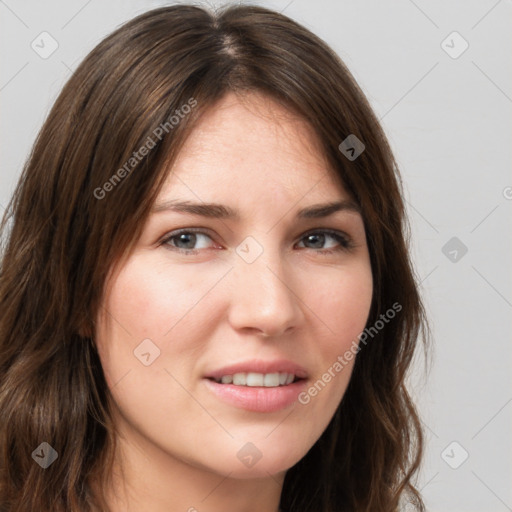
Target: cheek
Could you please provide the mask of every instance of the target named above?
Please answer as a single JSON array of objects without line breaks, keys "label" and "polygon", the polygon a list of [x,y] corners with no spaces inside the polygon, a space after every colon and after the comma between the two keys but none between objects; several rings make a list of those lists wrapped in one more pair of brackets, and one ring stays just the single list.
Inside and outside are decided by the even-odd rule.
[{"label": "cheek", "polygon": [[158,259],[140,256],[126,265],[117,277],[109,295],[107,306],[111,314],[126,331],[139,338],[154,337],[160,340],[172,335],[168,333],[190,313],[195,314],[202,309],[196,307],[208,291],[217,283],[224,273],[225,269],[217,268],[207,271],[199,272],[191,265],[180,266],[166,263]]},{"label": "cheek", "polygon": [[[174,269],[162,269],[152,263],[146,264],[139,259],[127,265],[118,276],[109,296],[108,305],[113,316],[128,330],[139,335],[163,336],[172,326],[175,319],[187,309],[194,298],[195,282],[186,280],[186,275],[179,276]],[[175,297],[180,297],[179,301],[175,301]]]},{"label": "cheek", "polygon": [[327,410],[334,412],[347,387],[359,348],[359,336],[364,329],[368,318],[372,300],[373,286],[370,264],[363,261],[360,265],[355,265],[340,274],[338,279],[326,281],[324,285],[325,293],[310,297],[317,303],[311,303],[311,307],[326,326],[322,331],[327,334],[316,340],[315,347],[317,354],[317,363],[318,373],[311,379],[315,389],[309,389],[308,394],[312,399],[321,393],[322,397],[317,404],[318,408],[323,401],[322,407],[329,403]]},{"label": "cheek", "polygon": [[340,273],[339,279],[331,279],[325,283],[325,288],[328,292],[320,296],[318,308],[320,318],[325,318],[325,323],[329,328],[330,339],[329,348],[343,349],[347,342],[350,344],[352,340],[358,336],[365,326],[370,310],[373,292],[373,285],[370,265],[363,262]]},{"label": "cheek", "polygon": [[150,340],[155,346],[155,353],[160,352],[151,369],[168,367],[178,354],[182,361],[187,361],[197,354],[205,340],[211,311],[204,309],[204,298],[226,272],[225,268],[216,267],[199,273],[192,265],[179,267],[154,258],[139,255],[131,259],[114,277],[97,323],[96,339],[107,379],[115,382],[129,370],[138,369],[141,365],[135,355],[140,347],[153,347],[144,340]]},{"label": "cheek", "polygon": [[[170,375],[168,369],[181,382],[185,382],[197,348],[198,340],[205,340],[199,333],[188,329],[192,320],[201,308],[191,311],[212,284],[203,275],[200,281],[197,272],[186,271],[140,256],[133,258],[116,274],[108,291],[102,312],[97,323],[97,344],[103,370],[112,394],[124,417],[143,431],[148,428],[144,419],[149,418],[155,421],[155,430],[168,425],[176,409],[185,415],[192,414],[189,410],[194,410],[194,404],[187,396],[180,400],[183,394],[180,387]],[[144,356],[148,352],[150,364],[144,365]],[[193,322],[197,329],[203,328],[201,322]],[[178,358],[181,364],[175,365]]]}]

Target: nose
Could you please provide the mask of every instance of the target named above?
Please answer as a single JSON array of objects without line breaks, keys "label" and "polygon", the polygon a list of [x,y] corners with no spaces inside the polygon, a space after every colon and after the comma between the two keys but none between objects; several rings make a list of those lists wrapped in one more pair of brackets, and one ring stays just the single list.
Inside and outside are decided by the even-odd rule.
[{"label": "nose", "polygon": [[253,263],[248,263],[237,256],[235,267],[231,276],[233,286],[229,314],[229,322],[234,329],[269,337],[279,337],[298,327],[303,320],[302,302],[298,296],[298,283],[292,279],[283,259],[277,251],[272,252],[267,249]]}]

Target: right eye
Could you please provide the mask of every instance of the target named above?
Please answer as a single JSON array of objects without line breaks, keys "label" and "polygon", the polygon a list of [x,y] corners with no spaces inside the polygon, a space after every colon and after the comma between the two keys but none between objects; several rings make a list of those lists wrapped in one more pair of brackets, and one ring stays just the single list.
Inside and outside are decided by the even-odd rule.
[{"label": "right eye", "polygon": [[[161,244],[172,250],[174,250],[188,254],[197,254],[199,249],[203,249],[208,248],[204,239],[212,240],[210,236],[204,232],[197,229],[188,228],[175,231],[170,233],[162,240]],[[200,246],[197,247],[198,240],[201,241],[201,237],[204,237],[203,242],[199,242]]]}]

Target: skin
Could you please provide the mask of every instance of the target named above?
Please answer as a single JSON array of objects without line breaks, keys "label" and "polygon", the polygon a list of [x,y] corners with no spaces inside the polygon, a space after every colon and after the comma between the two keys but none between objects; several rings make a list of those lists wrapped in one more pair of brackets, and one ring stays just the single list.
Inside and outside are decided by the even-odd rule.
[{"label": "skin", "polygon": [[[355,360],[350,361],[306,406],[296,401],[290,407],[271,413],[252,412],[224,403],[207,388],[203,378],[207,372],[238,361],[288,359],[307,369],[309,386],[316,382],[352,344],[366,325],[372,296],[371,267],[362,217],[357,211],[343,210],[322,219],[296,219],[296,211],[309,205],[351,199],[323,156],[318,139],[308,124],[273,101],[255,92],[241,97],[230,93],[203,115],[173,165],[156,203],[172,199],[220,203],[240,210],[240,220],[220,219],[169,211],[151,214],[132,253],[110,273],[97,321],[96,342],[105,375],[116,404],[114,422],[120,434],[113,488],[109,489],[109,502],[114,512],[147,510],[153,512],[218,512],[227,510],[277,512],[285,473],[306,454],[327,427],[346,390]],[[147,367],[133,353],[143,340],[150,338],[161,354]],[[250,235],[264,250],[251,264],[247,263],[235,250]],[[261,459],[250,468],[241,463],[236,453],[249,441],[261,451]],[[196,239],[169,238],[179,228],[203,228]],[[349,250],[325,232],[325,228],[338,231],[352,242]],[[194,248],[196,253],[179,252],[179,248]],[[319,239],[304,236],[316,229]],[[324,251],[339,248],[330,255]]]}]

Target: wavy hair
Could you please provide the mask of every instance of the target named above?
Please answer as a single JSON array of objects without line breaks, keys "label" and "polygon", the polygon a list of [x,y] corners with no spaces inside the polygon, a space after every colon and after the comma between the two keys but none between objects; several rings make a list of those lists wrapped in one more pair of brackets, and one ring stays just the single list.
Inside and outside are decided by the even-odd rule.
[{"label": "wavy hair", "polygon": [[[94,324],[109,269],[131,251],[166,176],[166,164],[172,163],[199,116],[228,92],[262,92],[311,123],[332,168],[361,209],[370,253],[374,290],[367,326],[373,326],[395,302],[402,308],[395,318],[375,334],[357,357],[348,388],[329,426],[307,454],[286,473],[280,506],[286,512],[391,512],[406,498],[421,512],[425,507],[413,481],[422,459],[423,439],[421,422],[404,381],[419,341],[426,341],[427,323],[407,249],[408,231],[398,167],[382,129],[364,94],[340,58],[316,35],[282,14],[258,6],[227,6],[214,13],[192,5],[176,5],[148,11],[121,26],[93,49],[64,86],[37,137],[1,224],[3,239],[0,282],[0,507],[8,512],[108,510],[104,493],[113,465],[116,435],[111,416],[112,400],[94,343]],[[58,452],[58,461],[43,470],[30,456],[45,441]],[[365,144],[365,151],[355,160],[348,160],[337,146],[352,133]],[[174,127],[168,120],[193,99],[197,104]],[[132,169],[125,166],[151,137],[155,147],[139,158]],[[160,126],[169,127],[159,139],[154,132]]]}]

